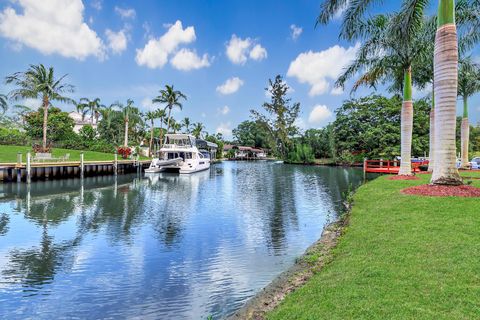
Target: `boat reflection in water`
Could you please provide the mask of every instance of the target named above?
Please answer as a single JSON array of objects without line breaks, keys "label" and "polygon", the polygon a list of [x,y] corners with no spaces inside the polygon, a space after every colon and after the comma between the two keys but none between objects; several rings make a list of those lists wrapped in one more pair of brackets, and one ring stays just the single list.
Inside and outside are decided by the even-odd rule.
[{"label": "boat reflection in water", "polygon": [[350,184],[359,185],[363,172],[353,169],[294,166],[265,162],[227,162],[191,175],[163,173],[145,176],[135,175],[107,176],[79,179],[44,181],[30,184],[0,184],[0,303],[2,316],[9,319],[96,318],[198,319],[210,315],[221,317],[232,313],[276,276],[290,266],[299,255],[320,236],[323,226],[339,212],[342,194]]}]

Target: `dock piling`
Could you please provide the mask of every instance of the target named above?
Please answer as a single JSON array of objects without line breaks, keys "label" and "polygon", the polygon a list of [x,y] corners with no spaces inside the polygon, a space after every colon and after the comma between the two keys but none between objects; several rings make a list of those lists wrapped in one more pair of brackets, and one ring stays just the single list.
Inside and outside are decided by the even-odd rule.
[{"label": "dock piling", "polygon": [[84,154],[82,151],[80,154],[80,177],[83,178],[84,176]]},{"label": "dock piling", "polygon": [[114,170],[114,175],[117,175],[118,165],[118,156],[117,152],[115,152],[114,157],[114,166],[113,164]]},{"label": "dock piling", "polygon": [[31,154],[32,153],[28,152],[26,157],[26,177],[27,183],[31,183]]}]

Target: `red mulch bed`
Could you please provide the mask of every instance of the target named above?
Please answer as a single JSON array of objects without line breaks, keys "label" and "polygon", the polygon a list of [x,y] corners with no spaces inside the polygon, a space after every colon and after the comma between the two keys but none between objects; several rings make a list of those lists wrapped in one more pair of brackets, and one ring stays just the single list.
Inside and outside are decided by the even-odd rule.
[{"label": "red mulch bed", "polygon": [[419,180],[419,178],[415,176],[399,175],[394,175],[396,176],[392,176],[387,179],[389,180]]},{"label": "red mulch bed", "polygon": [[428,185],[421,185],[419,186],[410,187],[400,191],[404,194],[412,195],[431,196],[435,196],[444,197],[448,196],[465,197],[480,197],[480,188],[475,187],[466,185],[456,186],[450,186]]}]

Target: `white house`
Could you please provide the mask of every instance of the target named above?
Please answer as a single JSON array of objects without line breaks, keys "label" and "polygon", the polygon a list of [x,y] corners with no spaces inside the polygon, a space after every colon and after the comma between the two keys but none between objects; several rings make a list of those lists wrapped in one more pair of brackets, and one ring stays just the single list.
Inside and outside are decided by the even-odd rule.
[{"label": "white house", "polygon": [[82,119],[82,114],[74,111],[73,111],[69,113],[69,117],[73,119],[75,123],[74,126],[73,131],[78,134],[83,127],[83,126],[87,125],[91,125],[95,130],[97,129],[97,125],[96,120],[91,118],[91,116],[87,115],[85,116],[83,120]]}]

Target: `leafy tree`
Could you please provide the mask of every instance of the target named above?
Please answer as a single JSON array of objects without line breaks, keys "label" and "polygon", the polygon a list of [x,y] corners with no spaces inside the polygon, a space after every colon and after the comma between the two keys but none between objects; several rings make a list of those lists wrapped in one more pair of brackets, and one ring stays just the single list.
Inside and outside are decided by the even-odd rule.
[{"label": "leafy tree", "polygon": [[92,143],[95,139],[97,134],[94,128],[90,125],[85,125],[80,129],[79,134],[80,138],[88,144],[88,143]]},{"label": "leafy tree", "polygon": [[312,147],[307,144],[299,144],[297,143],[289,153],[287,158],[288,162],[293,163],[309,164],[314,163],[315,157],[314,158],[314,153],[312,149]]},{"label": "leafy tree", "polygon": [[166,104],[165,111],[168,107],[167,133],[169,132],[170,126],[171,112],[173,107],[177,107],[182,109],[182,104],[179,99],[187,99],[186,95],[179,91],[174,89],[173,85],[166,85],[164,89],[160,90],[160,95],[152,100],[153,103],[157,103]]},{"label": "leafy tree", "polygon": [[[54,107],[50,107],[48,112],[46,128],[48,128],[47,137],[50,141],[61,141],[66,139],[73,134],[74,121],[67,112],[63,112],[61,109]],[[44,133],[42,127],[45,109],[41,107],[35,112],[28,113],[25,117],[25,130],[28,134],[28,135],[34,139],[39,139],[43,137]]]},{"label": "leafy tree", "polygon": [[321,129],[310,129],[306,130],[304,134],[302,139],[303,143],[311,147],[314,153],[315,158],[329,158],[332,156],[332,152],[330,144],[329,136],[331,132],[330,127],[326,127]]},{"label": "leafy tree", "polygon": [[27,71],[23,72],[17,72],[12,75],[6,77],[6,84],[13,84],[18,88],[10,91],[10,96],[15,100],[31,98],[35,99],[42,98],[43,116],[43,136],[42,143],[43,149],[46,149],[47,141],[48,108],[50,107],[52,101],[57,101],[69,103],[73,103],[73,100],[63,95],[65,93],[69,93],[73,92],[74,88],[73,86],[64,82],[66,75],[63,76],[58,79],[54,77],[54,71],[53,67],[47,68],[42,64],[38,65],[31,65]]},{"label": "leafy tree", "polygon": [[249,121],[247,120],[242,122],[234,129],[232,131],[233,136],[235,140],[239,145],[248,146],[252,146],[260,148],[271,148],[271,141],[269,132],[262,125],[255,121]]},{"label": "leafy tree", "polygon": [[284,159],[286,159],[288,151],[291,146],[291,137],[298,132],[298,128],[295,126],[295,122],[298,116],[300,109],[300,103],[295,103],[291,104],[291,99],[286,97],[288,89],[288,85],[283,80],[281,76],[277,75],[273,81],[269,78],[269,87],[265,89],[271,94],[271,102],[265,102],[262,106],[267,113],[267,116],[255,110],[251,110],[251,113],[254,119],[266,129],[270,136],[275,142],[274,149]]},{"label": "leafy tree", "polygon": [[[359,160],[366,156],[370,158],[377,158],[392,159],[399,154],[400,148],[400,117],[401,109],[400,104],[401,98],[397,95],[389,99],[378,95],[373,95],[365,97],[346,101],[336,112],[336,119],[333,123],[334,136],[335,142],[336,156],[340,155],[347,152],[358,156]],[[428,148],[429,110],[429,100],[419,100],[417,104],[414,122],[412,141],[412,150],[414,155],[423,156]]]},{"label": "leafy tree", "polygon": [[114,104],[106,108],[100,110],[101,115],[101,119],[98,124],[97,128],[100,138],[106,141],[109,141],[115,144],[120,144],[120,138],[122,130],[118,128],[122,128],[124,124],[122,117],[122,113],[114,108],[117,106]]}]

